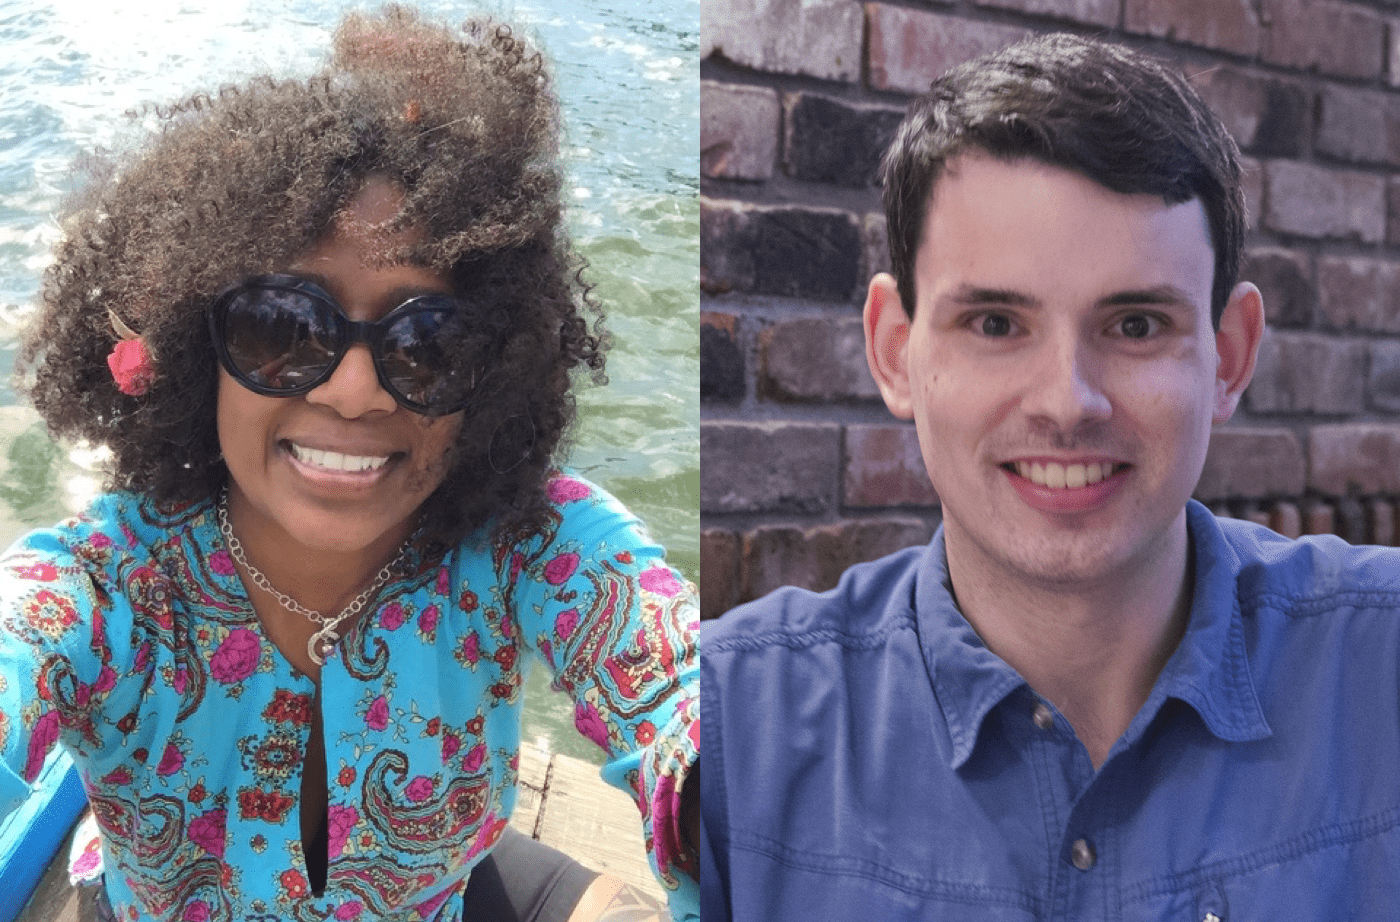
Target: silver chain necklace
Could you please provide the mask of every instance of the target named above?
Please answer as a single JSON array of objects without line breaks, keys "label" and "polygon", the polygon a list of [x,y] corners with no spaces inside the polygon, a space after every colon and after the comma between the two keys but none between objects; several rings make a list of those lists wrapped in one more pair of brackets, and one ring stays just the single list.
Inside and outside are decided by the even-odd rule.
[{"label": "silver chain necklace", "polygon": [[241,544],[233,532],[227,510],[227,489],[221,493],[217,508],[219,526],[228,550],[233,559],[246,570],[256,586],[275,597],[284,608],[309,620],[321,628],[307,641],[307,654],[318,667],[324,665],[325,658],[332,653],[341,636],[337,630],[340,624],[359,613],[374,594],[390,580],[409,543],[405,542],[390,561],[379,571],[372,584],[357,596],[334,618],[327,618],[319,612],[305,607],[293,598],[275,588],[264,574],[247,560]]}]

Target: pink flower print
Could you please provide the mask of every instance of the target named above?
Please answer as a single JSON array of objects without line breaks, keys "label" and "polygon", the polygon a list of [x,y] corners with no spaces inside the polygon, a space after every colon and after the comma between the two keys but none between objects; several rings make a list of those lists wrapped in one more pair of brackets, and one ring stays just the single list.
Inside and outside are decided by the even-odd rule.
[{"label": "pink flower print", "polygon": [[37,721],[31,734],[28,755],[25,769],[24,780],[31,783],[37,779],[49,751],[58,739],[60,728],[60,720],[57,712],[51,711],[46,713]]},{"label": "pink flower print", "polygon": [[512,554],[510,570],[510,578],[512,582],[516,580],[523,568],[524,564],[524,556],[519,551]]},{"label": "pink flower print", "polygon": [[157,769],[157,775],[164,777],[177,773],[183,768],[184,760],[183,752],[172,742],[165,749]]},{"label": "pink flower print", "polygon": [[566,477],[559,477],[549,483],[547,493],[550,501],[558,505],[583,499],[590,495],[590,490],[587,485],[577,480]]},{"label": "pink flower print", "polygon": [[436,583],[436,591],[439,596],[448,596],[450,589],[450,574],[448,568],[442,567],[439,571]]},{"label": "pink flower print", "polygon": [[683,586],[676,578],[674,572],[667,567],[655,566],[642,572],[639,579],[643,589],[671,598],[683,592]]},{"label": "pink flower print", "polygon": [[460,737],[455,733],[449,731],[444,733],[441,746],[442,752],[442,761],[445,765],[460,750],[461,744]]},{"label": "pink flower print", "polygon": [[398,603],[391,603],[382,609],[380,615],[380,623],[386,630],[393,631],[398,629],[405,621],[405,614],[402,606]]},{"label": "pink flower print", "polygon": [[485,761],[486,751],[486,746],[482,743],[478,743],[472,748],[464,758],[462,762],[462,766],[463,770],[469,773],[474,773],[480,770]]},{"label": "pink flower print", "polygon": [[577,609],[570,609],[563,612],[557,616],[555,624],[555,633],[561,639],[566,639],[571,636],[578,624],[579,616]]},{"label": "pink flower print", "polygon": [[340,922],[351,922],[356,919],[363,913],[364,907],[363,903],[357,900],[353,900],[339,906],[334,914],[334,918]]},{"label": "pink flower print", "polygon": [[106,775],[100,781],[105,785],[119,786],[128,785],[132,782],[132,776],[129,769],[125,767],[119,767]]},{"label": "pink flower print", "polygon": [[221,859],[224,853],[227,816],[227,809],[217,809],[202,814],[191,821],[188,830],[188,838],[207,853]]},{"label": "pink flower print", "polygon": [[426,919],[436,918],[436,913],[448,899],[453,896],[454,890],[451,886],[442,892],[419,904],[414,907],[419,918]]},{"label": "pink flower print", "polygon": [[211,912],[207,902],[200,900],[195,900],[188,904],[182,917],[182,922],[209,922],[211,916]]},{"label": "pink flower print", "polygon": [[143,642],[137,650],[134,662],[134,669],[138,672],[144,672],[148,664],[151,651],[151,644],[148,642]]},{"label": "pink flower print", "polygon": [[576,728],[586,737],[605,749],[609,747],[609,739],[607,729],[601,716],[597,710],[591,703],[580,702],[576,706],[575,721]]},{"label": "pink flower print", "polygon": [[111,538],[101,532],[95,534],[89,539],[89,543],[95,548],[105,549],[112,546],[112,542]]},{"label": "pink flower print", "polygon": [[176,668],[172,682],[172,686],[178,695],[183,695],[187,687],[188,675],[186,668]]},{"label": "pink flower print", "polygon": [[389,720],[389,713],[386,699],[381,695],[372,702],[366,715],[365,722],[372,730],[382,731],[387,728]]},{"label": "pink flower print", "polygon": [[15,567],[15,572],[20,578],[37,581],[54,581],[57,577],[57,570],[53,565],[45,563],[35,563],[37,564],[24,565]]},{"label": "pink flower print", "polygon": [[340,857],[344,850],[354,827],[359,822],[359,815],[356,808],[337,805],[331,805],[328,809],[327,817],[328,835],[328,854],[331,859]]},{"label": "pink flower print", "polygon": [[685,856],[680,847],[679,828],[679,793],[676,788],[674,776],[664,775],[658,777],[651,798],[654,858],[657,866],[663,873],[673,864]]},{"label": "pink flower print", "polygon": [[438,624],[439,616],[439,608],[435,605],[431,605],[424,609],[420,615],[418,621],[419,629],[425,634],[431,634],[435,631]]},{"label": "pink flower print", "polygon": [[86,851],[73,862],[70,868],[70,874],[79,880],[85,881],[95,879],[94,873],[103,865],[100,849],[92,849]]},{"label": "pink flower print", "polygon": [[405,790],[406,797],[413,803],[420,803],[432,797],[435,785],[431,778],[420,775],[409,782]]},{"label": "pink flower print", "polygon": [[221,549],[213,553],[209,559],[209,565],[211,570],[215,573],[224,576],[232,576],[236,574],[236,569],[230,556],[226,551]]},{"label": "pink flower print", "polygon": [[565,553],[554,558],[546,564],[544,572],[546,581],[552,585],[559,585],[566,581],[576,570],[579,562],[579,556],[575,553]]},{"label": "pink flower print", "polygon": [[253,630],[239,628],[232,630],[214,653],[210,661],[211,673],[216,680],[225,684],[232,684],[240,682],[252,675],[256,671],[262,652],[260,638]]},{"label": "pink flower print", "polygon": [[477,664],[481,658],[480,649],[480,641],[478,635],[474,633],[468,635],[464,640],[462,646],[462,655],[465,660],[473,666]]},{"label": "pink flower print", "polygon": [[93,691],[98,692],[105,692],[110,691],[116,686],[116,672],[108,666],[104,665],[100,671],[97,679],[92,686]]}]

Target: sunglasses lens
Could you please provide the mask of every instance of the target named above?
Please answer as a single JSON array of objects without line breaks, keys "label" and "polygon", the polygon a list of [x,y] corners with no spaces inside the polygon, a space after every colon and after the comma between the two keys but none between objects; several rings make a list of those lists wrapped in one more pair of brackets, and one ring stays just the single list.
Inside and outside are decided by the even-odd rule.
[{"label": "sunglasses lens", "polygon": [[456,347],[466,337],[465,321],[460,310],[452,302],[423,299],[420,306],[407,311],[395,319],[385,331],[381,340],[378,361],[384,379],[401,400],[418,409],[435,412],[446,412],[459,407],[471,385],[456,370]]},{"label": "sunglasses lens", "polygon": [[271,391],[292,392],[312,385],[332,362],[335,356],[334,323],[329,307],[302,292],[278,288],[248,287],[230,297],[223,315],[222,333],[227,353],[237,373],[253,386]]}]

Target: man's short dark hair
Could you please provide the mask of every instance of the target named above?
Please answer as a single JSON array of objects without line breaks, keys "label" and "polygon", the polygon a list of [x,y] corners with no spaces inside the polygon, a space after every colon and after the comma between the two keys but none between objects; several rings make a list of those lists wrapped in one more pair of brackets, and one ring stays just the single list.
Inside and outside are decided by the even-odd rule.
[{"label": "man's short dark hair", "polygon": [[911,105],[881,165],[893,272],[906,313],[912,318],[915,304],[914,265],[933,188],[950,160],[973,149],[1007,161],[1029,158],[1076,172],[1119,194],[1158,194],[1170,205],[1200,199],[1206,214],[1215,255],[1211,305],[1212,321],[1216,328],[1239,273],[1246,223],[1238,150],[1232,138],[1180,72],[1158,60],[1125,47],[1065,34],[1035,37],[948,71]]}]

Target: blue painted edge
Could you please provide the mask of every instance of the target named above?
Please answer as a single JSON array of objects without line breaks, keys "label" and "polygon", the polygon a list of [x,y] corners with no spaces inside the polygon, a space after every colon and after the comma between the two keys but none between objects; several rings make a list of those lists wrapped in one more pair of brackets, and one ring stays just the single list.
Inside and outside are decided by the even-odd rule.
[{"label": "blue painted edge", "polygon": [[26,905],[35,888],[73,827],[76,820],[86,805],[86,797],[78,771],[65,752],[58,750],[51,754],[33,787],[33,792],[20,808],[0,822],[0,922],[13,922]]}]

